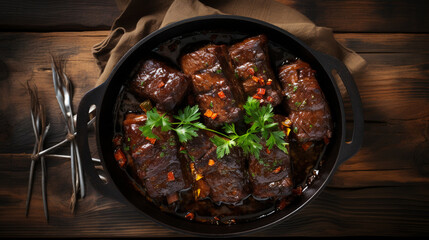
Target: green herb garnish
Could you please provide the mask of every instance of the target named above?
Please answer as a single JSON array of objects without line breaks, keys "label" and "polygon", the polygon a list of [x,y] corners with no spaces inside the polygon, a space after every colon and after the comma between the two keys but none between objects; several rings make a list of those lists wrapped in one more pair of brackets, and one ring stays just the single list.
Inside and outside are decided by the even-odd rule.
[{"label": "green herb garnish", "polygon": [[[251,126],[245,133],[240,135],[236,131],[234,124],[225,124],[223,128],[226,133],[222,133],[208,128],[203,124],[199,122],[195,122],[200,118],[200,114],[198,106],[188,106],[184,109],[178,111],[178,115],[172,116],[180,122],[171,122],[164,114],[160,115],[155,108],[147,112],[147,120],[145,125],[139,128],[143,135],[150,138],[155,138],[160,139],[151,131],[155,127],[161,127],[162,131],[172,130],[176,132],[180,142],[185,142],[197,136],[197,131],[201,129],[213,132],[217,134],[210,139],[217,147],[217,157],[221,158],[230,153],[232,148],[236,146],[242,148],[245,154],[250,154],[259,159],[260,153],[262,147],[260,135],[265,139],[268,150],[276,146],[287,154],[287,143],[284,141],[285,133],[278,128],[278,123],[275,123],[273,118],[274,114],[272,104],[260,107],[260,102],[250,96],[244,106],[246,113],[245,118],[245,122]],[[186,153],[184,150],[180,153]],[[172,126],[177,125],[177,127]]]},{"label": "green herb garnish", "polygon": [[298,86],[296,85],[294,85],[293,90],[294,94],[298,88]]}]

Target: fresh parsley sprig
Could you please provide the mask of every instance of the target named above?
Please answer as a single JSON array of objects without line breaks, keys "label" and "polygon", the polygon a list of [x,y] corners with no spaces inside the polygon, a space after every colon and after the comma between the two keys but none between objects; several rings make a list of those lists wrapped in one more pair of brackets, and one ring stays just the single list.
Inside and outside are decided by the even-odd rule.
[{"label": "fresh parsley sprig", "polygon": [[252,125],[244,134],[238,134],[235,128],[235,124],[225,124],[223,128],[225,134],[212,129],[207,128],[204,124],[197,122],[201,116],[198,106],[188,106],[183,109],[178,111],[178,115],[172,116],[179,122],[171,122],[169,118],[164,114],[160,115],[155,107],[147,112],[147,120],[145,125],[138,127],[143,135],[149,138],[160,138],[151,131],[155,127],[161,127],[162,132],[172,130],[176,132],[180,142],[186,142],[196,136],[199,129],[210,131],[216,133],[210,140],[217,146],[217,157],[221,158],[230,153],[232,148],[236,146],[242,148],[245,154],[250,154],[259,159],[262,147],[260,135],[265,139],[267,147],[271,150],[275,146],[287,153],[286,143],[284,139],[285,133],[278,128],[278,123],[275,123],[273,118],[274,114],[272,105],[269,104],[261,107],[258,100],[249,97],[244,107],[246,114],[244,118],[246,124]]},{"label": "fresh parsley sprig", "polygon": [[[155,127],[161,127],[161,131],[167,131],[171,130],[175,131],[178,137],[180,142],[186,142],[192,138],[197,136],[197,131],[200,129],[211,131],[223,136],[227,136],[222,133],[208,128],[202,123],[196,122],[200,117],[199,107],[196,105],[192,107],[188,106],[183,109],[178,111],[178,115],[174,115],[173,118],[180,121],[178,122],[171,122],[169,118],[164,114],[160,115],[155,107],[151,109],[152,110],[147,111],[147,120],[144,126],[140,126],[139,129],[142,133],[142,135],[151,138],[159,139],[160,138],[151,131]],[[178,125],[174,128],[173,125]]]},{"label": "fresh parsley sprig", "polygon": [[275,123],[273,117],[274,117],[273,108],[271,104],[260,107],[260,102],[253,98],[249,97],[243,107],[244,107],[246,114],[244,118],[246,124],[250,124],[252,126],[242,135],[237,134],[234,124],[225,124],[224,130],[228,135],[229,140],[214,136],[211,140],[217,147],[217,153],[218,157],[222,157],[230,152],[230,148],[237,146],[241,147],[245,154],[250,154],[259,159],[261,150],[263,148],[260,137],[261,135],[266,141],[266,145],[270,151],[275,145],[284,152],[288,153],[286,146],[287,144],[284,139],[285,133],[278,128],[278,123]]}]

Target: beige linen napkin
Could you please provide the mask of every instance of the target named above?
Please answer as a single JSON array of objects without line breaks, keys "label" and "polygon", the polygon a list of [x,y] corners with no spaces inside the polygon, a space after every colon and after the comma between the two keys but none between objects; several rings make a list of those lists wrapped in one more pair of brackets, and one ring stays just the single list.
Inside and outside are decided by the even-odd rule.
[{"label": "beige linen napkin", "polygon": [[366,61],[356,53],[336,41],[333,35],[332,29],[317,26],[306,17],[292,8],[271,0],[236,0],[232,1],[210,0],[203,1],[191,0],[162,0],[158,1],[136,0],[117,0],[118,8],[123,11],[120,16],[116,19],[112,27],[111,32],[105,40],[93,47],[93,54],[101,70],[101,74],[96,85],[103,83],[108,77],[115,65],[126,52],[136,43],[150,33],[171,23],[191,17],[218,14],[226,14],[250,17],[271,23],[287,31],[296,36],[314,49],[325,53],[335,57],[344,62],[353,75],[365,67]]}]

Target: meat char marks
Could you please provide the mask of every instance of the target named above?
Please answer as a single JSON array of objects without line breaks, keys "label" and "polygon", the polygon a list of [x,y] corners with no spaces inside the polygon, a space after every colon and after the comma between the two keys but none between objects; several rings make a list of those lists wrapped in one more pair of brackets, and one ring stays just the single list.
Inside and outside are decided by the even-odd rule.
[{"label": "meat char marks", "polygon": [[197,200],[204,199],[209,197],[214,202],[218,204],[222,203],[235,205],[241,203],[248,195],[248,187],[247,172],[245,168],[245,157],[240,148],[232,148],[230,155],[225,155],[222,159],[217,158],[216,150],[217,148],[209,139],[215,135],[209,131],[199,130],[198,136],[189,141],[184,144],[189,161],[189,165],[191,170],[191,174],[194,182],[194,195]]},{"label": "meat char marks", "polygon": [[235,80],[231,63],[228,57],[227,48],[225,45],[216,45],[210,44],[195,51],[184,55],[181,59],[181,67],[185,74],[191,75],[193,88],[197,102],[202,113],[209,111],[213,113],[205,116],[204,120],[207,126],[216,128],[226,123],[236,122],[242,118],[242,110],[240,107],[244,102],[244,97],[241,85]]},{"label": "meat char marks", "polygon": [[279,70],[279,78],[282,85],[285,98],[285,108],[290,113],[289,117],[292,122],[293,135],[298,142],[318,141],[323,139],[330,138],[332,134],[332,121],[329,107],[315,76],[315,70],[312,69],[309,64],[301,60],[292,63],[281,66]]},{"label": "meat char marks", "polygon": [[146,114],[133,114],[131,113],[126,115],[126,118],[123,123],[126,142],[130,149],[129,152],[132,156],[133,162],[130,166],[134,173],[146,188],[148,196],[157,200],[161,200],[166,196],[168,204],[179,200],[178,192],[190,187],[189,175],[179,159],[177,140],[175,134],[171,131],[161,131],[160,127],[153,128],[153,133],[159,137],[159,139],[149,139],[143,136],[139,127],[144,125],[147,119]]},{"label": "meat char marks", "polygon": [[235,68],[235,77],[239,79],[243,86],[244,90],[247,95],[259,99],[263,103],[270,103],[274,107],[281,103],[282,99],[280,86],[271,67],[268,51],[268,41],[266,35],[259,35],[257,36],[248,38],[241,42],[232,45],[229,49],[229,54]]},{"label": "meat char marks", "polygon": [[[293,183],[292,178],[291,164],[290,155],[281,150],[276,146],[269,150],[264,139],[261,137],[261,141],[263,148],[260,153],[260,158],[256,159],[252,154],[249,158],[249,178],[253,191],[252,193],[254,197],[258,199],[273,198],[278,198],[288,196],[292,194]],[[279,115],[275,115],[274,118],[282,127],[281,122],[285,121],[286,117]]]},{"label": "meat char marks", "polygon": [[149,59],[142,62],[137,74],[135,78],[130,83],[131,87],[130,88],[134,93],[143,98],[148,98],[156,103],[156,107],[160,110],[165,111],[173,110],[176,105],[180,103],[182,99],[187,92],[190,81],[189,77],[177,70],[160,61],[153,59]]}]

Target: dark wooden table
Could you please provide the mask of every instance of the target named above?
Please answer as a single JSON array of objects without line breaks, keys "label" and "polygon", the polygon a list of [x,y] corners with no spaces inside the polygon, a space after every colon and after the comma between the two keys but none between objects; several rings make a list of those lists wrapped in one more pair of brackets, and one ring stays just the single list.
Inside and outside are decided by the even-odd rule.
[{"label": "dark wooden table", "polygon": [[[292,6],[306,15],[318,25],[332,28],[338,41],[362,55],[368,62],[368,68],[355,79],[363,101],[365,122],[365,136],[363,146],[359,153],[341,165],[330,183],[320,196],[287,222],[250,236],[409,236],[429,234],[429,10],[428,1],[370,0],[313,0],[303,1],[281,0],[284,4]],[[33,79],[39,88],[41,100],[47,107],[52,129],[45,145],[50,146],[64,138],[66,131],[53,89],[49,53],[64,56],[67,60],[66,71],[75,86],[74,105],[75,109],[84,94],[93,87],[99,72],[91,52],[91,47],[105,38],[114,19],[119,13],[113,1],[19,1],[0,1],[0,211],[0,237],[159,237],[184,236],[142,217],[133,209],[105,197],[89,186],[87,197],[78,203],[78,208],[75,214],[70,213],[69,202],[71,196],[70,163],[65,159],[48,159],[48,200],[50,216],[49,224],[44,218],[40,183],[40,167],[37,171],[29,217],[25,217],[25,204],[30,158],[34,142],[30,118],[29,99],[23,86],[27,80]],[[61,148],[58,153],[67,153],[67,148]]]}]

